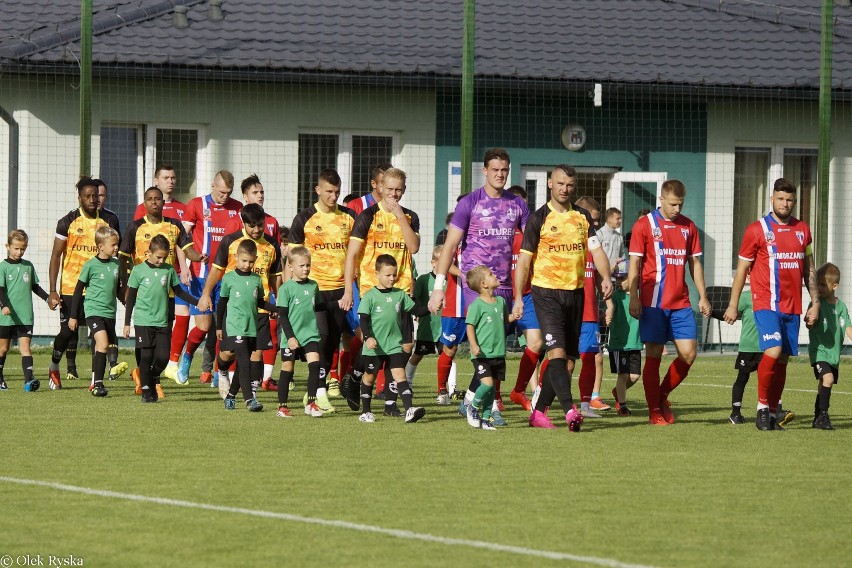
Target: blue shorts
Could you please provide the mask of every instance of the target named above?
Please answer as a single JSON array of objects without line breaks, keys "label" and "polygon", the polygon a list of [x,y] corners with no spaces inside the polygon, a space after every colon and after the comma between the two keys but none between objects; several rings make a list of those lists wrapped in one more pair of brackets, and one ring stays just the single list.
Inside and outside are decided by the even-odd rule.
[{"label": "blue shorts", "polygon": [[356,331],[360,326],[360,319],[358,315],[358,310],[360,303],[360,294],[357,281],[353,282],[352,294],[353,304],[349,311],[346,314],[345,318],[350,334],[355,335]]},{"label": "blue shorts", "polygon": [[582,322],[581,327],[579,343],[579,353],[600,353],[599,330],[599,324],[596,322]]},{"label": "blue shorts", "polygon": [[691,307],[682,308],[673,310],[643,306],[639,322],[640,337],[643,343],[662,344],[674,340],[697,340],[697,329],[695,317]]},{"label": "blue shorts", "polygon": [[788,314],[767,310],[754,311],[754,317],[757,329],[760,349],[764,351],[770,348],[782,346],[782,353],[794,356],[798,354],[798,340],[800,324],[800,316],[796,314]]},{"label": "blue shorts", "polygon": [[[190,304],[189,304],[180,298],[176,296],[174,297],[175,305],[178,306],[190,306]],[[181,289],[183,289],[185,292],[190,293],[190,288],[181,282],[179,285]]]},{"label": "blue shorts", "polygon": [[[190,306],[190,315],[194,316],[201,315],[214,315],[219,298],[221,286],[221,279],[214,287],[211,294],[212,309],[208,311],[199,311],[196,306]],[[192,277],[189,287],[189,293],[197,298],[201,297],[206,282],[206,278],[202,278]]]},{"label": "blue shorts", "polygon": [[532,298],[532,294],[528,293],[523,296],[523,316],[516,322],[517,331],[520,333],[530,329],[541,329],[536,314]]},{"label": "blue shorts", "polygon": [[465,318],[461,317],[441,317],[442,329],[440,342],[450,348],[457,346],[466,340],[466,325]]}]

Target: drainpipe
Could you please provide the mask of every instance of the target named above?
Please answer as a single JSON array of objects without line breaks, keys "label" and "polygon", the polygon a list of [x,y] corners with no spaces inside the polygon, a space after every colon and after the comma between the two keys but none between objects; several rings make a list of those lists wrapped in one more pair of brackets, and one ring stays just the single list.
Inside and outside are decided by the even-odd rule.
[{"label": "drainpipe", "polygon": [[8,219],[8,231],[17,228],[18,219],[17,215],[18,205],[18,193],[19,187],[18,183],[19,173],[19,126],[11,114],[0,106],[0,118],[7,123],[9,130],[8,181],[7,195],[8,197],[7,209]]}]

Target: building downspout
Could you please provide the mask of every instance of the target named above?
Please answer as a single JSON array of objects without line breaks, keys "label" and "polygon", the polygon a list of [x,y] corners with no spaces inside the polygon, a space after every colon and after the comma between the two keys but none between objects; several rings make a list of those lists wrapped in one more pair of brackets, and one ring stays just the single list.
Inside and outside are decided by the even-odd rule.
[{"label": "building downspout", "polygon": [[0,107],[0,116],[8,125],[9,129],[8,182],[7,192],[8,200],[7,204],[8,218],[8,230],[10,231],[17,228],[18,218],[18,196],[19,186],[18,182],[19,178],[19,126],[12,115],[2,107]]}]

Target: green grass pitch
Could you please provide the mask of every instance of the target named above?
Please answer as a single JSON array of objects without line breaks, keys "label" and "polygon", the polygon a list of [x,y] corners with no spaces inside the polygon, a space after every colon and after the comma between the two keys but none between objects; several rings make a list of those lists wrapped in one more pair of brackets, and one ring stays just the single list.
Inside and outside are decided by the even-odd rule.
[{"label": "green grass pitch", "polygon": [[[188,387],[164,381],[167,399],[155,405],[141,405],[127,376],[108,384],[109,397],[98,400],[87,393],[87,380],[67,382],[63,391],[49,391],[46,379],[47,353],[35,356],[41,391],[24,393],[17,352],[8,355],[5,373],[11,390],[0,392],[2,477],[58,483],[114,492],[339,521],[602,559],[603,565],[698,566],[808,565],[839,566],[848,563],[847,537],[852,521],[848,472],[852,426],[852,401],[842,379],[830,401],[835,432],[813,431],[810,423],[816,384],[804,359],[791,364],[784,405],[799,415],[785,432],[759,432],[753,425],[756,377],[752,377],[743,402],[748,424],[735,427],[728,423],[733,356],[700,356],[684,384],[671,396],[677,424],[664,428],[647,426],[640,384],[628,392],[636,415],[587,420],[579,434],[570,434],[563,420],[555,432],[528,429],[524,411],[507,405],[509,427],[493,433],[471,429],[453,408],[434,405],[435,358],[425,359],[415,379],[416,403],[427,407],[427,417],[413,426],[378,415],[376,424],[362,424],[341,400],[336,414],[313,420],[300,411],[306,368],[298,367],[293,420],[275,418],[276,393],[262,392],[263,413],[226,412],[216,390],[192,380]],[[79,557],[88,566],[459,566],[580,566],[597,564],[575,560],[556,560],[492,549],[400,538],[387,535],[219,510],[204,510],[16,484],[0,479],[0,558],[42,555]],[[463,359],[459,366],[459,386],[466,386],[471,364]],[[615,380],[606,372],[604,386],[607,400]],[[509,360],[508,376],[515,377],[518,360]],[[81,369],[88,368],[88,354],[79,353]]]}]

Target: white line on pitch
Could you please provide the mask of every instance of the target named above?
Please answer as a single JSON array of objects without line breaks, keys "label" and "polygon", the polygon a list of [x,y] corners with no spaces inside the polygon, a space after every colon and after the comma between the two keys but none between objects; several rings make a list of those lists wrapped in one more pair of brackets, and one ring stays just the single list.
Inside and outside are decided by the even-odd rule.
[{"label": "white line on pitch", "polygon": [[393,529],[338,520],[324,519],[291,514],[215,505],[110,491],[43,481],[0,476],[0,481],[14,484],[44,487],[64,491],[102,497],[180,507],[277,519],[299,523],[312,524],[371,533],[377,533],[403,539],[423,541],[433,543],[482,549],[494,552],[505,552],[514,554],[558,560],[565,560],[614,568],[653,568],[648,566],[624,563],[613,559],[585,556],[473,540],[449,538],[423,533]]},{"label": "white line on pitch", "polygon": [[[691,383],[687,379],[678,386],[691,386],[700,387],[717,388],[732,389],[733,383],[727,385],[696,383]],[[801,389],[785,387],[784,392],[795,392],[815,394],[817,393],[816,389]],[[846,395],[852,394],[852,393],[844,391],[839,391],[835,389],[832,389],[831,394]]]}]

